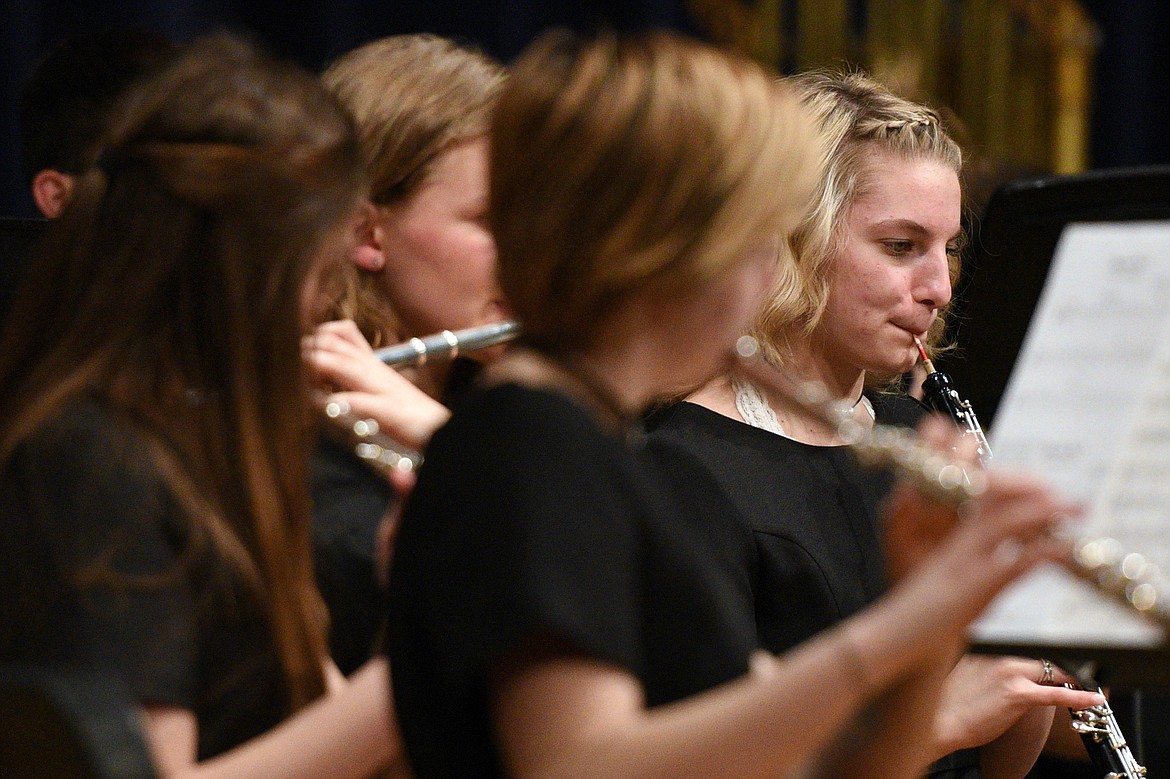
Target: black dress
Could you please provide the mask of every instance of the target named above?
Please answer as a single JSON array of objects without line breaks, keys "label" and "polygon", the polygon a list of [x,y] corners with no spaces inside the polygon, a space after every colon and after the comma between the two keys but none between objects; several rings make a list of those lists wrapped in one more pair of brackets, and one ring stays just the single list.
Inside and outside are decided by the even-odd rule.
[{"label": "black dress", "polygon": [[191,525],[147,455],[143,435],[124,419],[100,404],[82,401],[39,430],[19,447],[0,475],[0,586],[0,661],[42,663],[97,670],[121,678],[140,702],[182,707],[196,713],[199,731],[198,758],[208,759],[274,727],[288,714],[288,695],[264,610],[207,543],[192,543]]},{"label": "black dress", "polygon": [[[729,525],[727,532],[753,539],[734,564],[748,589],[761,646],[780,654],[863,609],[886,590],[878,526],[881,504],[894,482],[885,471],[862,469],[844,447],[812,446],[757,428],[695,404],[683,402],[654,413],[647,448],[671,472],[698,461],[722,488],[721,493],[706,495],[689,479],[678,484],[714,524]],[[871,398],[879,423],[913,426],[925,412],[918,403],[904,396],[876,395]],[[978,755],[968,749],[935,765],[934,771],[956,769],[950,776],[971,776]],[[727,514],[718,507],[729,496],[739,511]]]},{"label": "black dress", "polygon": [[378,526],[393,504],[394,494],[390,484],[357,456],[351,447],[323,435],[319,439],[311,461],[314,559],[317,583],[330,615],[329,643],[332,657],[343,674],[349,675],[371,657],[381,642],[385,611],[385,594],[378,582],[376,570],[376,539]]},{"label": "black dress", "polygon": [[[679,503],[664,477],[637,447],[602,432],[588,413],[560,394],[502,384],[472,398],[434,438],[402,520],[391,569],[389,645],[397,710],[411,764],[419,777],[502,776],[489,708],[489,676],[511,652],[535,637],[552,637],[583,653],[626,669],[641,681],[650,707],[677,701],[745,674],[755,645],[752,618],[727,571],[728,547],[710,524]],[[718,489],[701,470],[691,476]]]},{"label": "black dress", "polygon": [[[385,592],[378,580],[377,529],[397,497],[387,480],[356,455],[352,446],[323,433],[318,440],[311,459],[311,486],[313,505],[313,549],[317,584],[330,616],[329,644],[332,657],[343,674],[349,675],[377,653],[382,643],[385,624]],[[454,408],[469,389],[480,369],[479,363],[459,357],[453,361],[442,399],[443,405]]]}]

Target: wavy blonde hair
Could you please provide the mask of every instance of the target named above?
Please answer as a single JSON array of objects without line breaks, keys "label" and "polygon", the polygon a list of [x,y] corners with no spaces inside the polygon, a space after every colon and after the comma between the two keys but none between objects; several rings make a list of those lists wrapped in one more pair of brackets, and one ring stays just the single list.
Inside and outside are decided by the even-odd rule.
[{"label": "wavy blonde hair", "polygon": [[[755,330],[770,360],[780,365],[790,356],[792,340],[809,338],[820,322],[828,302],[830,269],[843,244],[843,230],[849,210],[869,184],[869,159],[876,149],[904,158],[934,160],[962,174],[962,150],[946,131],[936,110],[897,96],[875,80],[861,73],[810,72],[786,78],[819,125],[824,152],[824,171],[812,199],[812,206],[788,238],[794,262],[782,268],[773,292],[758,318]],[[945,328],[945,316],[939,315],[928,334],[928,343],[937,344]],[[958,277],[958,258],[951,256],[951,283]]]}]

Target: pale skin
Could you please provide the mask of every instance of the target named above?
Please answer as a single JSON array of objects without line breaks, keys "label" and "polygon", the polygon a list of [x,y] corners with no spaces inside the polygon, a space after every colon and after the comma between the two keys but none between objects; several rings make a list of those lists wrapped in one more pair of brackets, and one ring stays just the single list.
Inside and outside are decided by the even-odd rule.
[{"label": "pale skin", "polygon": [[[821,321],[809,339],[791,338],[792,357],[784,372],[794,379],[819,381],[833,396],[852,404],[860,398],[868,375],[892,376],[907,372],[918,360],[914,336],[923,336],[951,295],[947,260],[960,235],[961,195],[957,173],[946,165],[930,159],[907,159],[873,148],[868,159],[868,187],[858,195],[842,219],[843,247],[831,263],[829,300]],[[1024,776],[1036,759],[1052,721],[1054,707],[1084,708],[1093,694],[1037,683],[1042,670],[1040,660],[963,656],[943,685],[939,710],[931,726],[933,759],[962,748],[980,746],[984,776],[1000,778]],[[811,445],[841,445],[835,430],[775,391],[762,388],[787,436]],[[712,381],[687,399],[741,422],[730,381],[725,377]],[[873,422],[863,414],[856,417],[864,424]],[[1056,682],[1073,681],[1062,673]]]},{"label": "pale skin", "polygon": [[194,713],[188,709],[150,704],[144,705],[144,728],[158,774],[165,779],[209,779],[316,778],[324,776],[361,779],[380,769],[390,769],[393,776],[408,776],[392,711],[389,671],[383,658],[369,661],[345,682],[333,668],[329,694],[266,733],[214,759],[197,763],[198,725]]},{"label": "pale skin", "polygon": [[340,390],[329,395],[330,400],[347,402],[358,416],[377,419],[384,430],[398,441],[416,450],[424,449],[432,434],[450,418],[450,412],[443,404],[425,393],[399,372],[380,362],[355,324],[348,320],[324,323],[304,341],[303,353],[307,362],[327,385]]},{"label": "pale skin", "polygon": [[[823,776],[916,777],[931,759],[916,733],[930,726],[944,673],[961,650],[965,626],[1009,579],[1060,551],[1048,535],[1059,512],[1068,508],[1035,481],[1017,475],[994,473],[980,502],[985,521],[965,524],[952,532],[953,513],[905,491],[897,494],[890,526],[903,528],[901,538],[943,538],[934,550],[909,546],[900,558],[911,571],[875,606],[781,658],[757,655],[751,675],[666,707],[647,708],[639,681],[628,670],[584,655],[550,635],[535,635],[495,668],[491,678],[491,711],[507,773],[519,777],[773,777],[807,770]],[[689,301],[634,300],[607,319],[591,348],[574,357],[627,410],[639,409],[654,397],[720,368],[736,335],[744,328],[768,279],[769,252],[759,252],[759,259]],[[565,380],[554,365],[520,353],[489,369],[489,379],[555,386]],[[866,708],[865,721],[876,724],[847,739],[837,737]]]},{"label": "pale skin", "polygon": [[[499,322],[508,317],[508,310],[496,280],[496,247],[486,222],[488,201],[487,138],[476,138],[455,145],[437,157],[428,177],[405,201],[388,205],[370,205],[359,231],[358,247],[352,257],[356,265],[378,276],[382,292],[400,320],[401,332],[386,335],[391,342],[433,334],[444,329],[457,330]],[[432,398],[439,397],[445,385],[448,365],[440,361],[413,372],[412,380]]]},{"label": "pale skin", "polygon": [[[383,292],[400,319],[401,331],[384,334],[389,342],[494,323],[507,319],[508,311],[495,278],[497,250],[486,224],[487,200],[487,138],[475,138],[457,144],[438,157],[430,175],[406,201],[388,206],[367,204],[356,228],[356,245],[350,259],[363,270],[377,274]],[[438,361],[419,369],[392,370],[375,359],[367,342],[350,322],[325,323],[305,344],[305,358],[329,387],[338,390],[331,398],[348,402],[356,414],[377,419],[385,431],[415,450],[424,448],[432,433],[446,422],[450,412],[438,402],[447,383],[449,362]],[[486,362],[500,355],[501,346],[473,355]]]},{"label": "pale skin", "polygon": [[323,243],[324,249],[314,272],[309,275],[302,291],[300,304],[302,321],[315,326],[313,333],[302,338],[302,355],[307,365],[312,368],[329,400],[348,402],[356,415],[378,419],[388,434],[409,448],[422,449],[434,431],[451,416],[443,405],[426,394],[400,374],[377,360],[371,347],[354,323],[348,320],[321,323],[327,314],[322,308],[321,279],[332,263],[344,261],[343,255],[351,258],[362,249],[359,243],[360,230],[372,206],[365,204],[358,207],[350,218],[341,222]]},{"label": "pale skin", "polygon": [[54,219],[60,215],[71,196],[76,180],[74,176],[54,169],[43,169],[36,173],[31,184],[31,191],[32,197],[38,209],[45,218]]}]

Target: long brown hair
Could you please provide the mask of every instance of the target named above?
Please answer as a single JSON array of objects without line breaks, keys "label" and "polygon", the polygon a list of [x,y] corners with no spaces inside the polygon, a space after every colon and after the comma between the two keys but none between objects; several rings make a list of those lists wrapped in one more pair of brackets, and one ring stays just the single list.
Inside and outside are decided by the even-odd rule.
[{"label": "long brown hair", "polygon": [[70,205],[52,229],[18,296],[0,343],[0,464],[6,462],[20,442],[80,397],[96,397],[146,432],[147,456],[191,516],[192,536],[225,559],[267,612],[294,710],[322,693],[325,613],[313,584],[309,533],[307,391],[300,355],[301,297],[332,236],[366,191],[352,124],[310,73],[266,57],[244,42],[221,36],[197,42],[171,69],[125,99],[95,165],[80,178]]}]

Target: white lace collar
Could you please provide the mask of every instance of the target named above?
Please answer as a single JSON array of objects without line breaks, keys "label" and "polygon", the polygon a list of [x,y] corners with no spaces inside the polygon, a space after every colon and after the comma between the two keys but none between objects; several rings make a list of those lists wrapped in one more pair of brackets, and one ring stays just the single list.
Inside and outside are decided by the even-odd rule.
[{"label": "white lace collar", "polygon": [[[758,388],[747,380],[737,376],[732,378],[732,386],[734,391],[736,408],[743,420],[749,425],[781,436],[788,437],[766,398]],[[876,413],[869,399],[863,394],[848,413],[852,413],[859,407],[864,408],[872,420],[876,421]]]}]

